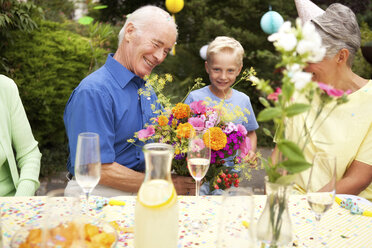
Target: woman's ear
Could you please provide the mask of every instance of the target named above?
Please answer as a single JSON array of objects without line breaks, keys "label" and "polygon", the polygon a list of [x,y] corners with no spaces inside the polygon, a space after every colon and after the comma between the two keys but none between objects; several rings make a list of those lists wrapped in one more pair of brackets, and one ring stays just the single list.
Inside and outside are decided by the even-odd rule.
[{"label": "woman's ear", "polygon": [[349,50],[345,48],[343,48],[338,52],[337,57],[337,61],[336,61],[338,64],[342,63],[346,64],[350,54]]}]

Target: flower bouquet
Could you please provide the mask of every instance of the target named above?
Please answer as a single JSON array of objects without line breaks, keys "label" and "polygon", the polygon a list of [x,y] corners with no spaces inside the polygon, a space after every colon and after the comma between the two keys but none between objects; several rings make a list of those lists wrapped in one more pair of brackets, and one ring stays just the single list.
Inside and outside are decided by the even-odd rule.
[{"label": "flower bouquet", "polygon": [[[188,141],[190,137],[194,135],[196,130],[203,130],[209,134],[211,153],[211,161],[209,169],[204,179],[209,182],[210,191],[217,189],[223,190],[232,186],[238,187],[240,182],[239,171],[233,166],[239,163],[239,167],[251,161],[247,161],[248,153],[251,149],[250,139],[246,136],[247,132],[246,128],[242,125],[233,123],[231,117],[226,113],[230,112],[221,104],[210,106],[213,103],[206,101],[198,101],[190,104],[178,103],[174,106],[169,103],[169,99],[162,95],[161,91],[166,81],[170,81],[171,77],[167,74],[165,78],[160,78],[156,75],[151,78],[146,79],[149,86],[159,87],[154,91],[158,94],[159,101],[165,108],[157,111],[157,117],[152,119],[152,123],[148,124],[145,129],[141,130],[134,135],[142,142],[157,142],[170,144],[174,147],[175,155],[172,165],[172,168],[176,174],[184,176],[189,176],[189,172],[187,166],[187,157]],[[244,116],[241,110],[235,109],[236,116]],[[197,79],[195,88],[202,83]],[[139,94],[147,94],[145,89]]]}]

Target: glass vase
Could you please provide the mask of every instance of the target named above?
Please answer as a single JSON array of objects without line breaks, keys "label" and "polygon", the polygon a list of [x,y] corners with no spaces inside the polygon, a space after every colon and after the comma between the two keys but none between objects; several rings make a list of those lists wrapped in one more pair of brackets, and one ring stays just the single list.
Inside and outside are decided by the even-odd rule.
[{"label": "glass vase", "polygon": [[291,185],[284,185],[268,182],[267,176],[265,179],[265,186],[267,198],[265,207],[257,223],[257,236],[258,240],[262,242],[266,247],[275,248],[288,245],[292,240],[292,225],[288,207],[288,200],[292,187]]}]

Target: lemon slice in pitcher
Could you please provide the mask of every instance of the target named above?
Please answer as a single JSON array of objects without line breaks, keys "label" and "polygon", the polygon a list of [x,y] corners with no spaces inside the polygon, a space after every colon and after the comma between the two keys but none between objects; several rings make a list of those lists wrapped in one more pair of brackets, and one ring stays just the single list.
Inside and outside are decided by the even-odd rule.
[{"label": "lemon slice in pitcher", "polygon": [[153,180],[143,183],[138,193],[138,199],[139,203],[145,207],[150,208],[158,208],[163,207],[167,205],[173,205],[177,197],[177,195],[174,189],[173,184],[166,180],[156,179],[158,180]]}]

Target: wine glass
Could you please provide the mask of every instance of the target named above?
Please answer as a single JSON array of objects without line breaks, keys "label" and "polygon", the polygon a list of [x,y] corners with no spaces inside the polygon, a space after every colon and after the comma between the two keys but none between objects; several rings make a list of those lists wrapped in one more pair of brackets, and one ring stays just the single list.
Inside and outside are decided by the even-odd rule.
[{"label": "wine glass", "polygon": [[232,187],[225,191],[222,196],[222,202],[219,213],[219,217],[217,241],[217,248],[240,247],[252,248],[256,246],[254,218],[254,210],[255,206],[252,191],[250,188],[237,187]]},{"label": "wine glass", "polygon": [[316,221],[315,227],[316,243],[320,242],[320,237],[317,230],[320,226],[320,220],[323,214],[331,207],[334,202],[336,191],[336,156],[323,152],[319,152],[314,155],[313,164],[310,171],[309,178],[307,186],[307,200],[310,207],[315,216]]},{"label": "wine glass", "polygon": [[84,232],[80,215],[80,200],[79,193],[75,192],[71,195],[67,197],[64,194],[64,189],[55,189],[47,193],[46,197],[44,227],[43,225],[42,237],[43,247],[47,248],[50,247],[80,247],[84,246]]},{"label": "wine glass", "polygon": [[86,207],[90,206],[89,205],[89,198],[90,194],[96,186],[100,179],[101,169],[100,150],[99,139],[99,135],[95,133],[88,132],[86,133],[80,133],[78,137],[76,154],[75,167],[75,174],[76,180],[79,185],[82,189],[85,194],[86,198]]},{"label": "wine glass", "polygon": [[[210,164],[211,154],[210,143],[209,145],[210,139],[208,133],[201,130],[196,130],[194,135],[189,138],[188,152],[187,157],[187,164],[189,172],[196,182],[196,203],[198,203],[200,191],[200,187],[201,181],[207,173]],[[192,227],[195,229],[202,229],[203,225],[199,218],[192,221]]]}]

